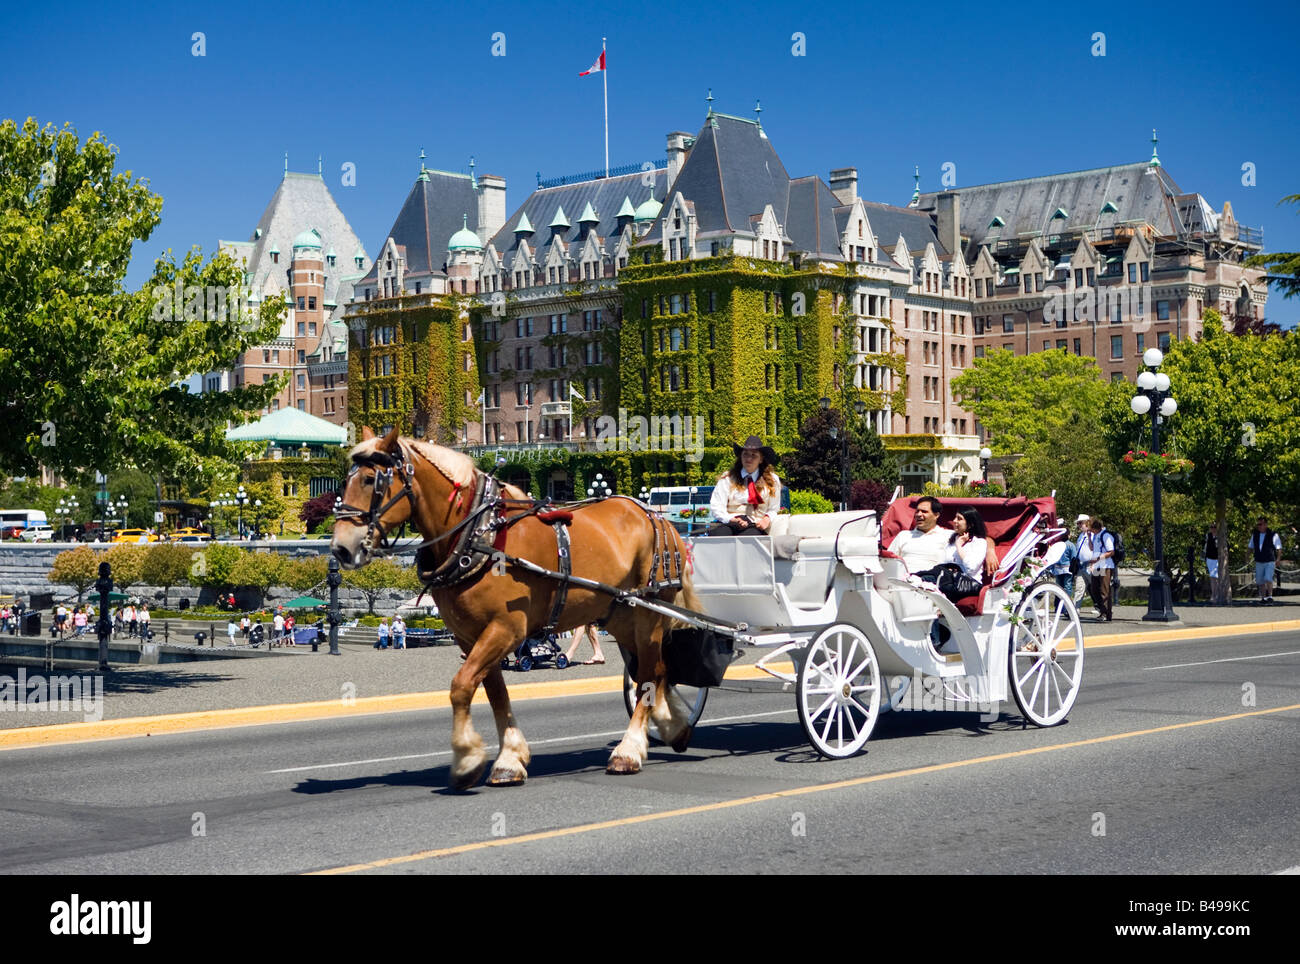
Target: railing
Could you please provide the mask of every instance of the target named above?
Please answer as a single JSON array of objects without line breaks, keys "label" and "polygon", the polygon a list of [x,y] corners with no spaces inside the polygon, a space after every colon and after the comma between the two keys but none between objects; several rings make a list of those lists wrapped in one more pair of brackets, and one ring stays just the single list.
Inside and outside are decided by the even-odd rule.
[{"label": "railing", "polygon": [[[550,188],[599,179],[637,173],[648,170],[643,164],[628,164],[615,167],[610,167],[607,173],[603,168],[598,170],[543,179],[538,175],[537,188]],[[667,168],[667,159],[659,159],[652,162],[654,170]]]}]

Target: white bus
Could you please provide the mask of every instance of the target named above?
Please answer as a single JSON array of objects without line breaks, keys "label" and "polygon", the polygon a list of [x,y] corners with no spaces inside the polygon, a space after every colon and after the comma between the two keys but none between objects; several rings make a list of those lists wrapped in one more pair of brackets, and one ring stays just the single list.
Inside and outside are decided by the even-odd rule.
[{"label": "white bus", "polygon": [[45,526],[49,525],[45,512],[38,510],[0,510],[0,538],[20,538],[23,530],[29,527],[38,525]]}]

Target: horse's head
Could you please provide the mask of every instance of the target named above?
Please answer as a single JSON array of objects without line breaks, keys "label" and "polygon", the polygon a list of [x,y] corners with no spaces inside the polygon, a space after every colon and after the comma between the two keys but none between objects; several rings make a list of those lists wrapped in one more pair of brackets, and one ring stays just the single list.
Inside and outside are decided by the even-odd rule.
[{"label": "horse's head", "polygon": [[345,482],[341,499],[342,504],[337,510],[330,550],[344,569],[355,569],[366,565],[383,547],[389,535],[412,516],[416,499],[414,469],[406,448],[410,441],[401,439],[396,428],[380,439],[368,427],[363,429],[363,441],[351,451],[352,467]]}]

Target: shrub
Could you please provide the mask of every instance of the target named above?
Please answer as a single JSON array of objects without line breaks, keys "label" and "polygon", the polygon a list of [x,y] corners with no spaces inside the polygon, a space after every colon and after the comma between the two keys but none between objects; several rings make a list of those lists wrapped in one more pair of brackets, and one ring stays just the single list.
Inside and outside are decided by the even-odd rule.
[{"label": "shrub", "polygon": [[834,507],[830,500],[817,492],[806,490],[791,490],[791,514],[828,513],[834,511]]}]

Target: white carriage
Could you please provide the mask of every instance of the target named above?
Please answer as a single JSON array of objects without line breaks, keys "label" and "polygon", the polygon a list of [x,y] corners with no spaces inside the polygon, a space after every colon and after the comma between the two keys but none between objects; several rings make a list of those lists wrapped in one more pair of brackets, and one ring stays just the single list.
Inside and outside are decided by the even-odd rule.
[{"label": "white carriage", "polygon": [[[722,644],[770,649],[755,665],[772,680],[765,686],[794,691],[801,724],[812,746],[828,757],[847,757],[861,750],[882,712],[911,708],[967,709],[988,712],[1012,696],[1025,719],[1041,727],[1063,722],[1078,696],[1085,654],[1078,615],[1071,599],[1044,570],[1062,554],[1064,530],[1040,526],[1040,520],[1056,521],[1053,499],[943,499],[943,526],[962,508],[978,508],[997,547],[1000,566],[978,595],[953,603],[939,592],[909,582],[904,562],[879,548],[911,523],[916,498],[897,499],[879,520],[873,511],[778,517],[770,535],[698,539],[693,542],[694,585],[704,612],[674,611],[688,623],[718,634]],[[694,723],[703,711],[708,689],[678,685],[678,693],[691,706]],[[951,635],[940,652],[931,629],[941,618]],[[629,677],[625,689],[629,711],[637,698]]]}]

